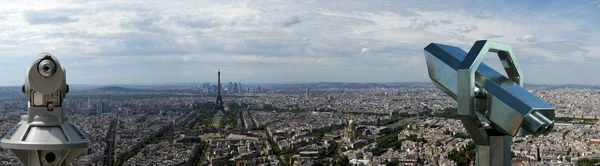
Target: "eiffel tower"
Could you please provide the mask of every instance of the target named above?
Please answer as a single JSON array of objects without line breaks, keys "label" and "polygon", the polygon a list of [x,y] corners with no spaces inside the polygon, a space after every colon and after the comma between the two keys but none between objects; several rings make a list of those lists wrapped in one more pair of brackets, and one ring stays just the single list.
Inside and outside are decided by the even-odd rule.
[{"label": "eiffel tower", "polygon": [[219,116],[223,115],[225,110],[224,109],[224,102],[222,101],[221,92],[220,74],[220,69],[218,72],[218,85],[217,83],[218,91],[218,96],[217,96],[215,104],[213,108],[213,112],[215,112],[217,116]]}]

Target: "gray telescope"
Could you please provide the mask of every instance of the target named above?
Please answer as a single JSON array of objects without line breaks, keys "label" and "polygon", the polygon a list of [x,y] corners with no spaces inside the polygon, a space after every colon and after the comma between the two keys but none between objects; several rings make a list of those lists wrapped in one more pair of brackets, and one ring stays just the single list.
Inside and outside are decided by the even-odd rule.
[{"label": "gray telescope", "polygon": [[48,53],[41,53],[27,71],[26,79],[22,89],[25,94],[28,101],[28,114],[22,116],[20,122],[5,134],[0,143],[3,148],[7,149],[17,157],[24,165],[31,166],[65,166],[69,164],[84,151],[88,148],[90,141],[83,133],[64,116],[62,104],[65,97],[69,90],[66,80],[66,72],[55,57]]},{"label": "gray telescope", "polygon": [[[512,137],[517,136],[532,135],[536,136],[549,133],[554,125],[554,108],[522,87],[523,79],[521,71],[510,46],[502,43],[484,40],[476,41],[468,53],[457,47],[435,43],[428,44],[424,50],[429,76],[435,86],[457,101],[457,112],[461,121],[477,146],[476,165],[510,165],[510,152]],[[506,77],[482,62],[483,58],[489,52],[497,53],[508,76]],[[485,127],[483,122],[490,125]]]}]

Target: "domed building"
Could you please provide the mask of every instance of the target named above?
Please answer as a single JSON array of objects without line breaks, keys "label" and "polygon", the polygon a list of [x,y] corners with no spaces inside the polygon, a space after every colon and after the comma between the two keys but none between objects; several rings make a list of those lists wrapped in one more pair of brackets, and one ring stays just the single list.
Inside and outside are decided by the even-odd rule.
[{"label": "domed building", "polygon": [[349,118],[347,126],[345,133],[345,138],[352,139],[354,139],[356,134],[355,131],[356,126],[355,121],[354,121],[352,116],[349,116]]}]

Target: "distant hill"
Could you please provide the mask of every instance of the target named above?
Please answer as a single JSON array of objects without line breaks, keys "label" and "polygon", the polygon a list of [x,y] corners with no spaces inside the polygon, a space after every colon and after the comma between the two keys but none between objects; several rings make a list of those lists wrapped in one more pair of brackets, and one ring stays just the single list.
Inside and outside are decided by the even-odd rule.
[{"label": "distant hill", "polygon": [[108,87],[97,88],[99,89],[94,89],[95,91],[110,92],[138,92],[141,90],[139,89],[128,88],[117,86],[106,86]]}]

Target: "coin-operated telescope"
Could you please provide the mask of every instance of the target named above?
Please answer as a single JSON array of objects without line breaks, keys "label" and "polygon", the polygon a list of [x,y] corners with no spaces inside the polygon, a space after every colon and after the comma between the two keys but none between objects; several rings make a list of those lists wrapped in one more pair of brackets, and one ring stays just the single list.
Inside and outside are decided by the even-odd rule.
[{"label": "coin-operated telescope", "polygon": [[4,148],[10,150],[24,165],[31,166],[64,166],[68,165],[88,147],[90,142],[84,134],[64,116],[62,104],[65,97],[69,90],[66,80],[65,71],[54,56],[49,53],[40,53],[27,72],[25,83],[22,88],[28,101],[28,110],[27,115],[22,116],[20,122],[5,134],[1,141],[0,145]]},{"label": "coin-operated telescope", "polygon": [[[457,101],[457,112],[461,121],[477,146],[476,165],[511,165],[510,155],[511,143],[514,136],[532,135],[536,136],[549,133],[554,125],[554,108],[522,87],[523,79],[521,71],[510,46],[502,43],[484,40],[476,41],[468,53],[457,47],[442,44],[432,43],[425,47],[425,56],[430,79],[440,89]],[[497,53],[508,76],[504,76],[482,62],[483,58],[489,52]],[[484,126],[482,122],[486,122],[490,126]]]}]

